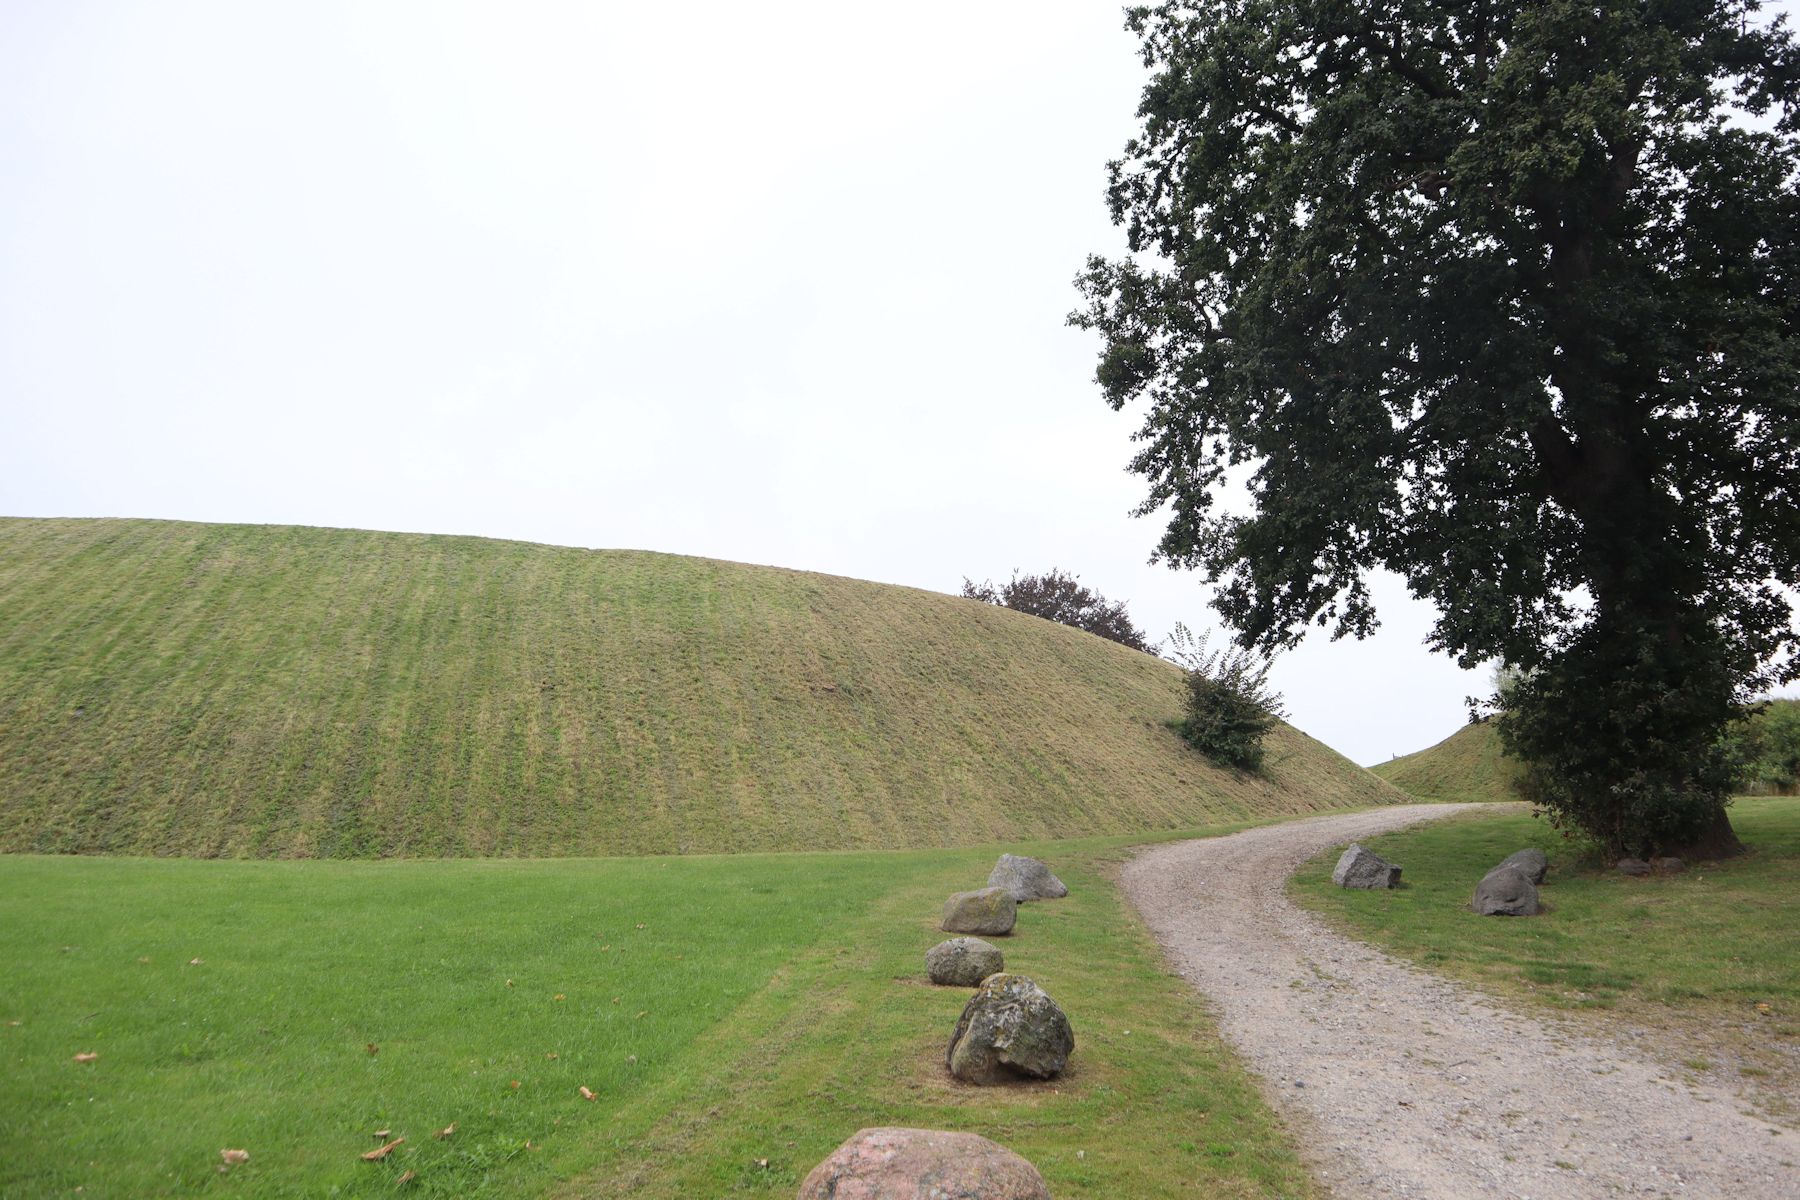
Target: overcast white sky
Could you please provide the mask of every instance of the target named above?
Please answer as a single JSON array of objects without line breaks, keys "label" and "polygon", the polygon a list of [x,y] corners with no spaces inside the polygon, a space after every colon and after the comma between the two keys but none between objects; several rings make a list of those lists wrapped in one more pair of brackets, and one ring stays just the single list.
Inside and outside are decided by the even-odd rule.
[{"label": "overcast white sky", "polygon": [[[715,556],[955,591],[961,580],[1062,566],[1129,608],[1151,635],[1214,623],[1197,578],[1146,565],[1161,525],[1127,516],[1144,489],[1125,469],[1136,419],[1109,411],[1091,380],[1096,340],[1063,324],[1084,255],[1123,249],[1103,207],[1104,164],[1128,138],[1144,73],[1115,3],[712,4],[510,3],[98,3],[10,0],[0,23],[0,514],[122,516],[418,530]],[[1296,725],[1365,764],[1423,747],[1454,731],[1486,680],[1422,649],[1430,615],[1391,580],[1377,587],[1385,629],[1369,643],[1312,641],[1276,669]]]}]

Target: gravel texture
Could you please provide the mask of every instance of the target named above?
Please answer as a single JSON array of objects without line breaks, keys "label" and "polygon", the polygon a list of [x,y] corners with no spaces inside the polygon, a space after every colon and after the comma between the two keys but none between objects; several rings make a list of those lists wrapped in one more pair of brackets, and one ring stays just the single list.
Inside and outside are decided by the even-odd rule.
[{"label": "gravel texture", "polygon": [[1432,1198],[1729,1197],[1733,1200],[1800,1198],[1800,1135],[1755,1118],[1731,1094],[1682,1082],[1633,1047],[1513,1012],[1467,987],[1422,972],[1335,933],[1285,899],[1284,882],[1296,867],[1327,848],[1479,806],[1418,805],[1290,822],[1220,838],[1170,844],[1145,851],[1121,871],[1122,884],[1180,974],[1212,1000],[1223,1035],[1262,1078],[1269,1098],[1290,1120],[1317,1179],[1335,1196]]}]

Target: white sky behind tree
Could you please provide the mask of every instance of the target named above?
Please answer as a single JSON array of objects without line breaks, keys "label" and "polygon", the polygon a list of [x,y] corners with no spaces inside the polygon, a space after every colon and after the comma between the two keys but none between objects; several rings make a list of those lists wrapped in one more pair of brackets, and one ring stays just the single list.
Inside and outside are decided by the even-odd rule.
[{"label": "white sky behind tree", "polygon": [[[954,592],[962,580],[1061,566],[1129,608],[1149,634],[1216,625],[1198,577],[1146,565],[1162,524],[1127,516],[1145,489],[1126,469],[1136,417],[1108,410],[1091,378],[1099,340],[1064,325],[1084,255],[1123,250],[1103,204],[1104,166],[1131,136],[1144,70],[1115,3],[716,4],[16,2],[0,10],[0,514],[32,516],[126,516],[467,533],[582,546],[643,548],[789,566]],[[1490,683],[1422,647],[1432,614],[1389,576],[1375,584],[1384,629],[1367,643],[1312,638],[1275,669],[1296,725],[1365,764],[1424,747],[1461,726],[1465,697]]]}]

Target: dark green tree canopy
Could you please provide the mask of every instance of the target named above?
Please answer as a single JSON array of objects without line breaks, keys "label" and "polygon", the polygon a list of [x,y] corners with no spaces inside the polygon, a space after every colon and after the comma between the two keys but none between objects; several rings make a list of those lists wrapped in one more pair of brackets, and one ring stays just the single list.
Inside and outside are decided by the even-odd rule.
[{"label": "dark green tree canopy", "polygon": [[[1364,572],[1386,565],[1440,610],[1433,641],[1468,666],[1493,656],[1532,670],[1584,653],[1583,686],[1648,658],[1636,702],[1694,684],[1710,699],[1657,736],[1692,742],[1746,691],[1795,674],[1790,590],[1800,583],[1800,55],[1790,34],[1751,3],[1710,0],[1212,0],[1130,10],[1152,78],[1142,97],[1140,134],[1111,168],[1110,204],[1133,255],[1090,262],[1079,280],[1088,304],[1072,318],[1105,338],[1098,378],[1111,405],[1147,404],[1135,467],[1150,483],[1143,512],[1169,512],[1159,555],[1218,580],[1220,611],[1251,641],[1286,645],[1314,623],[1361,636],[1374,627]],[[1234,466],[1249,473],[1250,512],[1224,512],[1214,501]]]}]

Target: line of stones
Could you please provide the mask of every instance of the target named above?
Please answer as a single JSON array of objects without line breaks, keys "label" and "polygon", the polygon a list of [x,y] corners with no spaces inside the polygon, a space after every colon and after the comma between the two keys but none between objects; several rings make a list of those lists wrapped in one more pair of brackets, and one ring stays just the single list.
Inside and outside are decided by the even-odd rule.
[{"label": "line of stones", "polygon": [[[1037,1168],[1017,1154],[977,1134],[883,1127],[860,1130],[813,1170],[800,1187],[799,1200],[1050,1200],[1049,1190]],[[934,945],[925,956],[928,977],[936,985],[977,988],[960,1016],[945,1053],[946,1068],[954,1078],[979,1087],[1028,1078],[1053,1078],[1064,1070],[1075,1043],[1063,1010],[1029,977],[1005,972],[1002,950],[979,936],[958,936]],[[1007,937],[1015,928],[1019,903],[1066,897],[1068,890],[1040,859],[1003,854],[984,888],[954,894],[945,902],[940,928],[947,933]]]}]

